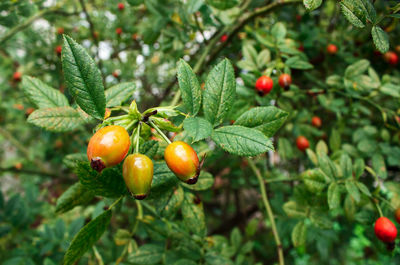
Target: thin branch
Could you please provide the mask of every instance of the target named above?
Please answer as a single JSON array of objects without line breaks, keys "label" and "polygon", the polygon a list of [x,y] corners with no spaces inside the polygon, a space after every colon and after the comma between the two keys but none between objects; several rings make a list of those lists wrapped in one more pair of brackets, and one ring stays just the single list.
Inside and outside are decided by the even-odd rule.
[{"label": "thin branch", "polygon": [[275,222],[275,218],[271,207],[268,198],[263,178],[259,170],[251,159],[247,159],[249,165],[253,172],[256,176],[259,183],[259,185],[262,197],[262,200],[267,212],[268,216],[269,219],[271,223],[271,227],[274,237],[277,248],[279,260],[279,265],[284,265],[284,258],[282,246],[280,239]]}]

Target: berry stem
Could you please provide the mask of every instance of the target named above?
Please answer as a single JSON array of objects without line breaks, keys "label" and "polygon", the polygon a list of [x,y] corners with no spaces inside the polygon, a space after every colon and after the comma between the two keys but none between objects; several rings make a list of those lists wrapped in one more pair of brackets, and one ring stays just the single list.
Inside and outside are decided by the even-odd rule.
[{"label": "berry stem", "polygon": [[171,144],[171,142],[167,136],[154,124],[150,119],[149,122],[149,123],[160,135],[168,144]]},{"label": "berry stem", "polygon": [[280,239],[275,222],[275,218],[271,207],[268,198],[263,178],[259,170],[251,159],[247,158],[248,163],[253,172],[256,176],[259,184],[262,197],[262,200],[267,212],[268,216],[269,219],[271,223],[271,227],[274,237],[277,248],[278,253],[279,263],[280,265],[284,265],[284,258],[282,246]]},{"label": "berry stem", "polygon": [[135,141],[135,147],[134,151],[135,153],[139,153],[140,138],[141,122],[139,122],[136,132]]},{"label": "berry stem", "polygon": [[380,217],[383,217],[384,216],[380,207],[378,203],[374,200],[373,201],[379,213]]},{"label": "berry stem", "polygon": [[109,208],[110,211],[115,205],[119,203],[124,196],[120,196],[115,202],[113,202]]}]

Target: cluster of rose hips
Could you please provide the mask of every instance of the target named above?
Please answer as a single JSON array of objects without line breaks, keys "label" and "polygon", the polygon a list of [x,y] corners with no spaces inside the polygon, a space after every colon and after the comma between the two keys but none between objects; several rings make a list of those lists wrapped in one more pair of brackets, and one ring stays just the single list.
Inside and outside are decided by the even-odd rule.
[{"label": "cluster of rose hips", "polygon": [[[397,229],[395,225],[389,218],[385,217],[381,217],[377,219],[375,223],[374,230],[376,237],[384,243],[386,244],[388,250],[392,251],[395,247],[395,240],[397,236]],[[396,221],[400,224],[400,208],[398,209],[397,209],[395,213],[395,217]]]},{"label": "cluster of rose hips", "polygon": [[[106,126],[98,130],[90,139],[87,150],[87,156],[90,162],[92,168],[100,173],[103,169],[117,165],[123,161],[123,177],[127,187],[133,196],[137,199],[144,199],[148,194],[150,190],[153,178],[153,162],[148,156],[139,153],[139,140],[141,123],[145,121],[149,117],[145,117],[139,124],[137,128],[136,141],[136,147],[133,154],[128,155],[131,145],[131,140],[128,132],[124,127],[117,125],[112,125]],[[182,181],[188,184],[195,184],[199,176],[201,166],[197,154],[190,145],[182,141],[169,142],[164,153],[164,158],[167,165],[172,172]],[[157,127],[157,132],[162,133]]]},{"label": "cluster of rose hips", "polygon": [[[268,76],[262,76],[257,79],[257,80],[255,84],[255,87],[257,91],[260,96],[264,96],[270,93],[273,87],[273,80]],[[289,89],[290,86],[292,82],[292,77],[288,74],[284,73],[279,76],[279,78],[278,82],[281,87],[286,90]]]}]

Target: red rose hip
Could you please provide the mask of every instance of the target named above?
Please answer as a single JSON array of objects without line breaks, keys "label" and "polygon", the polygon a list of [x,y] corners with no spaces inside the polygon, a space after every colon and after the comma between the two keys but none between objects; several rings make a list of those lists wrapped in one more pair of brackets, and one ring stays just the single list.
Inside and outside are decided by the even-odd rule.
[{"label": "red rose hip", "polygon": [[379,240],[386,243],[390,243],[394,241],[396,239],[397,235],[397,229],[395,225],[388,218],[384,217],[381,217],[376,220],[374,228],[375,234]]},{"label": "red rose hip", "polygon": [[391,51],[389,51],[384,54],[384,60],[391,65],[395,66],[396,64],[397,66],[398,60],[398,55],[395,53]]},{"label": "red rose hip", "polygon": [[289,88],[292,82],[292,78],[291,77],[289,74],[283,73],[285,74],[281,74],[278,81],[279,85],[286,90]]},{"label": "red rose hip", "polygon": [[318,116],[314,116],[314,118],[313,116],[311,122],[312,126],[313,126],[317,128],[321,127],[322,126],[322,122],[320,118]]},{"label": "red rose hip", "polygon": [[337,53],[338,49],[336,45],[332,44],[329,44],[327,47],[327,51],[328,53],[333,55]]},{"label": "red rose hip", "polygon": [[296,142],[297,148],[301,151],[305,151],[308,147],[309,149],[309,142],[306,137],[302,136],[298,136],[300,137],[297,137]]},{"label": "red rose hip", "polygon": [[266,76],[261,76],[261,77],[257,79],[255,86],[256,89],[258,93],[262,96],[269,94],[273,87],[273,81],[270,77]]}]

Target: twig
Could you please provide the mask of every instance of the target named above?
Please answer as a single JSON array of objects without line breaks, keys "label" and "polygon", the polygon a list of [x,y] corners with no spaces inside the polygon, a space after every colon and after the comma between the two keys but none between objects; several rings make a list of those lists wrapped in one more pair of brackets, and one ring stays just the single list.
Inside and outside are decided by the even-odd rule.
[{"label": "twig", "polygon": [[254,160],[252,160],[248,158],[247,160],[249,165],[253,172],[256,176],[258,180],[262,197],[262,200],[267,212],[268,216],[269,219],[271,223],[271,227],[274,237],[277,248],[279,260],[279,265],[284,265],[284,258],[282,246],[278,232],[276,226],[273,212],[268,199],[264,181],[260,172],[253,161]]}]

